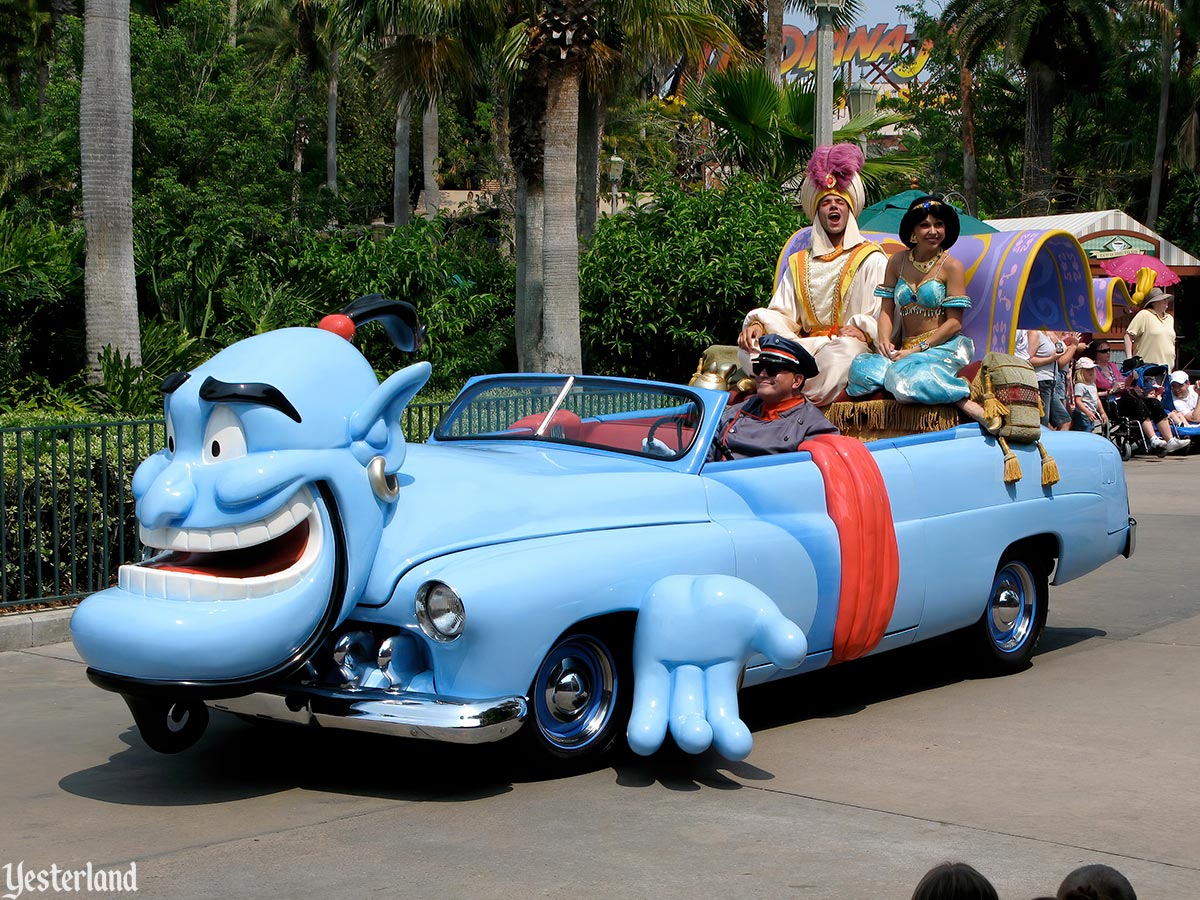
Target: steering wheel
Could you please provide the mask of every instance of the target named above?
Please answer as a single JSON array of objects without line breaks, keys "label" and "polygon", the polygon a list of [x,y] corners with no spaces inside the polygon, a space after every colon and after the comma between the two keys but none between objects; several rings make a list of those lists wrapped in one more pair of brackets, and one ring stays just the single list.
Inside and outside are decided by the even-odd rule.
[{"label": "steering wheel", "polygon": [[647,434],[646,442],[651,444],[654,440],[656,432],[661,426],[667,424],[674,424],[676,429],[676,451],[683,446],[682,431],[685,417],[678,415],[671,416],[661,417],[651,424]]}]

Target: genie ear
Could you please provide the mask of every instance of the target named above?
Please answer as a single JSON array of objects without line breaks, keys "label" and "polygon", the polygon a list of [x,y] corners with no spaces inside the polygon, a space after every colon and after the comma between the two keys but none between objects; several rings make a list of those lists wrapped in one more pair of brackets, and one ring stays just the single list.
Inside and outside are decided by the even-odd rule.
[{"label": "genie ear", "polygon": [[380,321],[393,344],[403,352],[415,352],[422,347],[426,332],[425,326],[421,325],[415,308],[408,302],[388,299],[379,294],[361,296],[343,308],[342,314],[350,318],[356,327],[371,321]]},{"label": "genie ear", "polygon": [[366,439],[380,423],[389,433],[388,445],[404,442],[400,430],[400,417],[404,408],[427,382],[432,370],[430,363],[421,361],[394,373],[377,387],[351,416],[349,427],[351,440],[356,442]]}]

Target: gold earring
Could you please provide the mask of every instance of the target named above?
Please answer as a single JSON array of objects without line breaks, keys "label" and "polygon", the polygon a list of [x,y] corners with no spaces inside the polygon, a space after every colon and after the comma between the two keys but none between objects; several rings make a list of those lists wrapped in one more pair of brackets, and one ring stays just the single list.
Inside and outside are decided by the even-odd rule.
[{"label": "gold earring", "polygon": [[396,502],[399,492],[398,478],[394,475],[388,475],[385,471],[385,459],[381,456],[375,456],[370,461],[367,469],[368,479],[372,490],[378,499],[386,503]]}]

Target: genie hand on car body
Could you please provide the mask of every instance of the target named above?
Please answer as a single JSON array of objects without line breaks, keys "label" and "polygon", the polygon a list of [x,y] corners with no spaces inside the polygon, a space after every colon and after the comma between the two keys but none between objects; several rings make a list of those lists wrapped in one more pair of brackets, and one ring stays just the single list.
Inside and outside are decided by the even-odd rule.
[{"label": "genie hand on car body", "polygon": [[802,629],[783,615],[767,594],[740,578],[723,575],[677,575],[662,578],[651,587],[643,602],[634,638],[633,662],[635,675],[633,709],[628,729],[629,744],[636,753],[649,756],[660,747],[669,729],[678,747],[695,755],[713,746],[726,759],[742,760],[752,751],[753,737],[739,716],[737,700],[738,680],[750,657],[759,652],[783,670],[798,667],[807,655],[807,640]]}]

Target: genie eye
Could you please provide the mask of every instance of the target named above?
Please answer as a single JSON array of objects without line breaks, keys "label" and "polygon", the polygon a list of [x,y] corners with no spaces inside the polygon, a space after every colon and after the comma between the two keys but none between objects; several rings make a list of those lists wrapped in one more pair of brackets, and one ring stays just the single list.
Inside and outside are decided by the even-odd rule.
[{"label": "genie eye", "polygon": [[165,428],[166,432],[166,447],[169,454],[174,454],[176,447],[175,430],[172,417],[169,414],[166,418]]},{"label": "genie eye", "polygon": [[241,421],[227,405],[217,405],[209,418],[204,437],[203,461],[207,463],[220,462],[245,456],[247,452],[245,434]]}]

